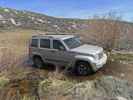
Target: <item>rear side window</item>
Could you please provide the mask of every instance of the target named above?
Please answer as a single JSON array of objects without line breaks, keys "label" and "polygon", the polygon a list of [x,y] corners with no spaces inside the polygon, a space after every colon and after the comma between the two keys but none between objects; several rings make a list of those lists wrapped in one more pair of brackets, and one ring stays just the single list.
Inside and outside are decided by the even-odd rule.
[{"label": "rear side window", "polygon": [[38,39],[32,39],[31,46],[32,47],[38,47]]},{"label": "rear side window", "polygon": [[50,48],[50,40],[48,39],[40,39],[40,47],[43,48]]}]

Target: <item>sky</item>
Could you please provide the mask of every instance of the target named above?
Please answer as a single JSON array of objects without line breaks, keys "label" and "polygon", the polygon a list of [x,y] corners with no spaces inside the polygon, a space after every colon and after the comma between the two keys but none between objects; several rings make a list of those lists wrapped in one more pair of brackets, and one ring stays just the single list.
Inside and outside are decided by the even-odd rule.
[{"label": "sky", "polygon": [[133,0],[0,0],[0,5],[1,7],[5,7],[12,8],[20,10],[27,10],[31,11],[45,14],[51,16],[59,17],[72,18],[77,18],[86,19],[90,18],[95,15],[102,16],[108,13],[109,12],[115,12],[121,15],[122,19],[126,21],[132,21],[133,23]]}]

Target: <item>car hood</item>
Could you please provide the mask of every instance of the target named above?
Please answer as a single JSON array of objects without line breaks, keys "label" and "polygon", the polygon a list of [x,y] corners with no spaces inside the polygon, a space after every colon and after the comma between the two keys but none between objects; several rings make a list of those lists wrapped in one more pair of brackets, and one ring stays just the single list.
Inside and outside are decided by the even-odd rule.
[{"label": "car hood", "polygon": [[94,55],[99,53],[103,51],[103,48],[101,47],[96,46],[92,45],[85,44],[81,46],[70,50],[73,52],[81,53],[86,54],[90,54]]}]

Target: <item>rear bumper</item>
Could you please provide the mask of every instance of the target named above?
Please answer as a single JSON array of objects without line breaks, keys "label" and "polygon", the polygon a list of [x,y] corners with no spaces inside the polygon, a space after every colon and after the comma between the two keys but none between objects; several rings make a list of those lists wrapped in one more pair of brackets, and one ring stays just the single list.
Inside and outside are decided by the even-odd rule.
[{"label": "rear bumper", "polygon": [[107,60],[107,55],[105,53],[102,58],[103,59],[101,59],[97,61],[92,63],[93,70],[96,71],[101,68],[106,64]]}]

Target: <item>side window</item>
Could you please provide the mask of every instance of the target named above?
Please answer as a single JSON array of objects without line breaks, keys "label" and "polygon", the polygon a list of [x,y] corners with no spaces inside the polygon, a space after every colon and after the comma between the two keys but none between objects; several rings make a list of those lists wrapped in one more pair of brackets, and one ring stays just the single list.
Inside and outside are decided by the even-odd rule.
[{"label": "side window", "polygon": [[48,39],[40,39],[40,47],[43,48],[50,48],[50,40]]},{"label": "side window", "polygon": [[58,40],[53,40],[53,48],[56,49],[61,50],[65,50],[65,48],[63,44]]},{"label": "side window", "polygon": [[31,46],[32,47],[38,47],[38,39],[32,39]]}]

